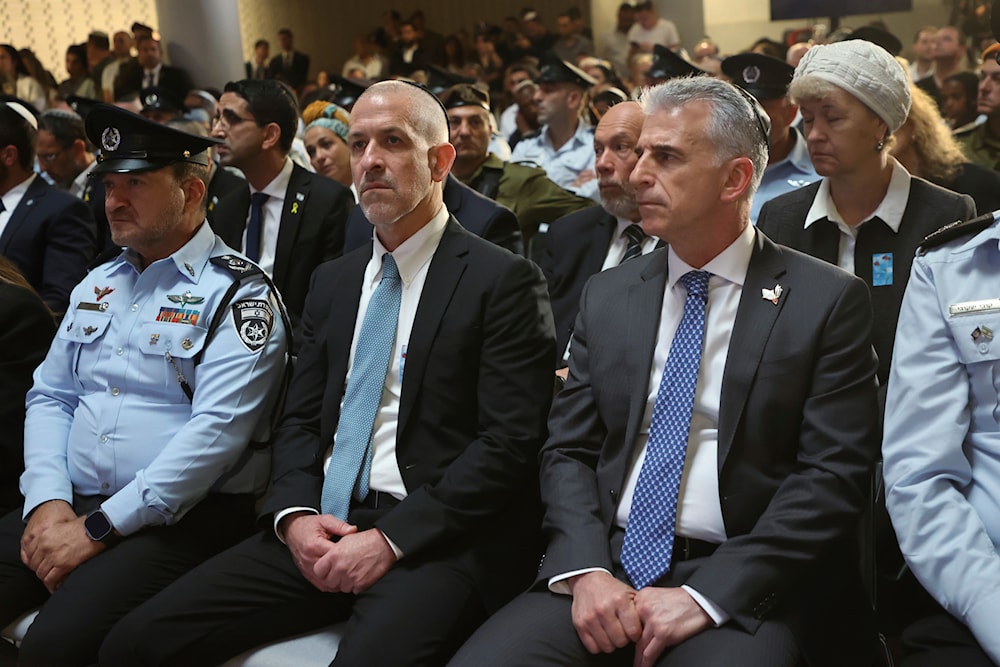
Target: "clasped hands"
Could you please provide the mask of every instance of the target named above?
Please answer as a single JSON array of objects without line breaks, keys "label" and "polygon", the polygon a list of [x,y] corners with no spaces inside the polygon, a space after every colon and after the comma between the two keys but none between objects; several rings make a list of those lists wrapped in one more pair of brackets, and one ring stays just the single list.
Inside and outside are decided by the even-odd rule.
[{"label": "clasped hands", "polygon": [[712,626],[712,619],[683,588],[666,588],[648,587],[637,591],[604,571],[592,571],[566,580],[573,595],[572,614],[574,626],[585,648],[592,653],[610,653],[631,643],[636,643],[634,667],[651,667],[666,648],[680,643]]},{"label": "clasped hands", "polygon": [[80,565],[105,549],[105,544],[90,539],[84,528],[85,516],[77,516],[70,504],[61,500],[52,500],[38,506],[31,514],[22,535],[20,554],[22,562],[33,571],[51,593],[60,587],[68,575]]},{"label": "clasped hands", "polygon": [[326,592],[360,593],[380,579],[396,563],[396,556],[380,530],[374,528],[359,532],[356,526],[347,523],[331,515],[298,512],[282,518],[280,526],[284,539],[299,570],[305,578],[319,590]]}]

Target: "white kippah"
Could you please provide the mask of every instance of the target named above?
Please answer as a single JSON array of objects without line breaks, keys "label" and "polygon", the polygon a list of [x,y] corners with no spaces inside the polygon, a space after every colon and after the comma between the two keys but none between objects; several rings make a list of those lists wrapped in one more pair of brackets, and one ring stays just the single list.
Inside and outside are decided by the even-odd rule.
[{"label": "white kippah", "polygon": [[9,108],[22,117],[36,130],[38,129],[38,122],[36,117],[24,106],[17,102],[11,101],[7,101],[6,103]]},{"label": "white kippah", "polygon": [[800,78],[814,76],[838,86],[861,101],[886,123],[890,132],[895,132],[905,121],[909,112],[911,101],[908,79],[901,65],[884,48],[863,40],[849,40],[826,45],[818,45],[809,49],[803,57],[794,72],[793,83]]}]

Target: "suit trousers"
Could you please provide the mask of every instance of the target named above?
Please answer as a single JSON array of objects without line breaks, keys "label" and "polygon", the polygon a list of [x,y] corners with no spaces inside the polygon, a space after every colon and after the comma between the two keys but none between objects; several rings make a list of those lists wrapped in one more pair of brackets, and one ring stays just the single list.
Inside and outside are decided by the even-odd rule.
[{"label": "suit trousers", "polygon": [[[537,589],[522,594],[492,617],[474,634],[449,663],[449,667],[554,667],[572,665],[595,667],[631,667],[634,657],[634,644],[610,654],[590,655],[580,640],[572,621],[572,597]],[[666,651],[656,663],[657,667],[688,667],[692,665],[739,665],[743,667],[795,667],[803,663],[795,638],[787,625],[779,621],[764,621],[753,635],[731,623],[705,631]],[[674,562],[671,571],[657,585],[681,585],[704,559]],[[615,577],[626,580],[620,565],[615,563]]]},{"label": "suit trousers", "polygon": [[938,608],[939,613],[921,618],[906,628],[902,635],[905,658],[902,663],[903,667],[935,667],[943,665],[962,665],[962,667],[990,667],[993,663],[981,648],[969,629],[941,608]]},{"label": "suit trousers", "polygon": [[[442,664],[485,617],[475,580],[470,574],[469,554],[403,558],[369,589],[358,595],[320,592],[299,573],[289,550],[267,529],[203,564],[125,618],[106,639],[99,655],[105,667],[151,665],[216,665],[255,646],[347,620],[346,631],[331,664],[367,666],[428,665]],[[381,510],[354,509],[348,519],[361,530],[370,527]]]},{"label": "suit trousers", "polygon": [[[38,605],[44,605],[27,633],[21,646],[19,660],[21,665],[83,665],[95,663],[102,640],[121,617],[202,561],[237,542],[253,531],[253,497],[248,495],[211,494],[173,526],[144,529],[94,557],[69,574],[60,588],[50,596],[41,581],[20,560],[20,541],[24,528],[20,508],[0,518],[0,628]],[[75,508],[80,515],[87,510],[78,502]]]}]

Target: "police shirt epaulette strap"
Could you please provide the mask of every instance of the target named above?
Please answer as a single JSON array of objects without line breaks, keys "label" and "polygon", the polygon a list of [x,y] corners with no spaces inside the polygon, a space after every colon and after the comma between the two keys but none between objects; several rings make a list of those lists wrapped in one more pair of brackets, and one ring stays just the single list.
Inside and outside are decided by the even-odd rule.
[{"label": "police shirt epaulette strap", "polygon": [[539,128],[527,134],[521,136],[521,141],[525,140],[532,139],[536,138],[540,136],[542,131],[541,128]]},{"label": "police shirt epaulette strap", "polygon": [[942,227],[924,238],[918,249],[918,253],[922,255],[929,250],[940,246],[948,242],[961,237],[974,235],[984,230],[994,223],[995,219],[994,213],[991,212],[966,221],[956,221]]},{"label": "police shirt epaulette strap", "polygon": [[99,254],[87,267],[87,270],[90,271],[118,257],[122,252],[122,248],[116,246],[108,249]]},{"label": "police shirt epaulette strap", "polygon": [[227,254],[210,258],[210,262],[215,265],[226,270],[237,280],[257,274],[263,274],[262,270],[255,264],[249,260],[234,255]]}]

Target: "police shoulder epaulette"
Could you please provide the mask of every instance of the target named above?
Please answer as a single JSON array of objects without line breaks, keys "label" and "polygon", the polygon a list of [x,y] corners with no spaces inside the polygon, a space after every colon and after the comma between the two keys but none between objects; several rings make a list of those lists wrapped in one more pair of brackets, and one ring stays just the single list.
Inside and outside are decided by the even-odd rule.
[{"label": "police shoulder epaulette", "polygon": [[533,139],[539,137],[541,134],[541,127],[527,134],[523,135],[520,140]]},{"label": "police shoulder epaulette", "polygon": [[102,252],[87,266],[87,270],[89,271],[118,257],[123,251],[121,247],[114,246]]},{"label": "police shoulder epaulette", "polygon": [[984,230],[995,222],[995,214],[991,212],[966,221],[956,221],[944,226],[927,236],[918,247],[918,253],[922,255],[929,250],[961,237],[974,235]]},{"label": "police shoulder epaulette", "polygon": [[247,259],[234,255],[227,254],[210,258],[210,262],[215,265],[226,270],[238,280],[254,275],[263,273],[261,269],[254,263]]}]

